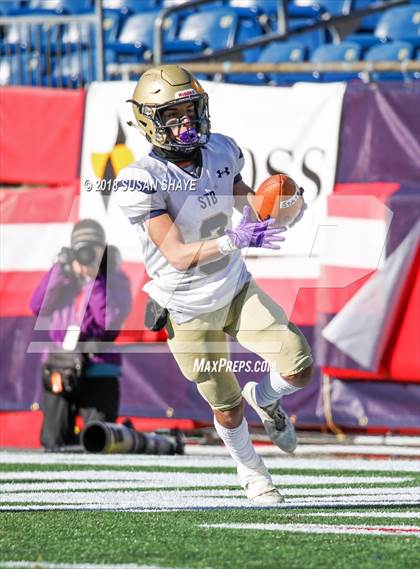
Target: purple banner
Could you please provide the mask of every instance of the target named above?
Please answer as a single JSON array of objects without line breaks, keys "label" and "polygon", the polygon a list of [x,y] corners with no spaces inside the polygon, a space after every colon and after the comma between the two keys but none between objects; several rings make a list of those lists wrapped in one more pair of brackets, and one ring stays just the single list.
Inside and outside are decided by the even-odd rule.
[{"label": "purple banner", "polygon": [[[183,377],[166,343],[123,347],[123,373],[121,381],[121,398],[120,415],[157,418],[175,417],[212,422],[212,414],[208,405],[200,396],[194,384]],[[0,411],[27,410],[35,403],[42,405],[42,391],[40,373],[40,354],[28,354],[27,349],[31,341],[41,341],[41,334],[33,331],[34,318],[0,318],[0,340],[2,348],[2,357],[0,361]],[[317,415],[319,384],[319,374],[318,369],[310,387],[292,395],[285,400],[285,407],[289,413],[295,416],[299,426],[315,426],[323,423],[323,417]],[[258,376],[243,372],[236,374],[241,385],[251,380],[259,380]],[[254,411],[249,411],[248,417],[251,422],[260,423]],[[309,342],[312,338],[312,328],[302,328]],[[243,354],[232,353],[232,361],[243,359]],[[246,358],[254,362],[260,358],[247,352]]]},{"label": "purple banner", "polygon": [[420,83],[415,81],[408,83],[377,83],[370,85],[351,83],[347,86],[343,106],[336,183],[359,183],[375,182],[420,183],[419,157],[420,153],[420,114],[419,110],[420,92]]}]

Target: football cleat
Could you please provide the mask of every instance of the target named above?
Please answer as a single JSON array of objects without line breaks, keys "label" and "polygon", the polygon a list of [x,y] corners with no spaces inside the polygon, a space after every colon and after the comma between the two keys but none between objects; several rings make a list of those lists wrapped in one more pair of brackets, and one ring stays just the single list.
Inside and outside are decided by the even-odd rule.
[{"label": "football cleat", "polygon": [[249,405],[254,409],[261,419],[266,432],[273,443],[286,453],[293,453],[297,445],[297,438],[295,429],[288,416],[278,401],[271,405],[266,407],[259,406],[256,400],[255,389],[258,383],[254,382],[249,382],[243,387],[242,395]]},{"label": "football cleat", "polygon": [[264,506],[275,506],[285,501],[273,484],[271,477],[261,459],[259,465],[255,470],[240,464],[237,467],[238,476],[242,487],[244,488],[247,498],[257,505]]}]

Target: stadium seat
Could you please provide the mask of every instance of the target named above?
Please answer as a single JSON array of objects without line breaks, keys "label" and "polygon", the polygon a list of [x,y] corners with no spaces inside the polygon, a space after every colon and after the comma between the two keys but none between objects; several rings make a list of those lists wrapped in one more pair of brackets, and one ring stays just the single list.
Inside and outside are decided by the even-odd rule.
[{"label": "stadium seat", "polygon": [[[356,62],[360,60],[361,52],[361,47],[359,44],[352,42],[342,42],[339,44],[327,44],[316,49],[312,54],[310,60],[315,63],[320,62]],[[324,82],[337,81],[347,81],[360,78],[358,72],[344,71],[340,72],[319,72],[319,79]]]},{"label": "stadium seat", "polygon": [[89,12],[93,11],[93,4],[92,0],[30,0],[27,10],[31,13],[62,14],[77,14]]},{"label": "stadium seat", "polygon": [[5,16],[19,14],[20,11],[23,5],[23,2],[19,0],[20,1],[12,0],[3,0],[0,4],[0,16]]},{"label": "stadium seat", "polygon": [[28,25],[27,23],[19,23],[19,18],[15,17],[15,23],[5,26],[4,37],[0,47],[1,53],[9,53],[30,52],[35,51],[39,52],[48,51],[54,51],[54,47],[59,39],[59,27],[44,23],[41,17],[37,17],[37,24]]},{"label": "stadium seat", "polygon": [[122,15],[135,14],[154,9],[161,7],[161,0],[103,0],[102,4],[104,10],[112,10],[119,11]]},{"label": "stadium seat", "polygon": [[[372,47],[365,55],[365,61],[375,62],[388,61],[403,62],[408,61],[414,56],[414,48],[410,43],[397,41],[388,44]],[[409,78],[408,74],[402,71],[379,71],[370,74],[373,80],[377,81],[382,80],[400,80]]]},{"label": "stadium seat", "polygon": [[234,8],[240,8],[255,9],[259,11],[260,13],[264,13],[271,17],[276,17],[278,10],[278,0],[231,0],[230,6]]},{"label": "stadium seat", "polygon": [[394,40],[405,41],[409,41],[415,47],[420,46],[420,7],[415,5],[392,8],[382,14],[377,24],[373,35],[369,33],[362,33],[352,34],[346,37],[346,41],[353,41],[359,43],[365,50],[383,42]]},{"label": "stadium seat", "polygon": [[[290,36],[289,41],[303,44],[311,51],[322,45],[326,43],[327,37],[327,32],[323,29],[319,29],[311,31],[299,33],[299,34]],[[313,23],[311,19],[291,18],[289,21],[289,32],[306,26]]]},{"label": "stadium seat", "polygon": [[93,82],[96,78],[95,51],[93,50],[71,54],[65,56],[54,61],[51,76],[51,85],[54,87],[70,87],[74,88],[81,87],[88,83]]},{"label": "stadium seat", "polygon": [[[362,17],[359,23],[358,28],[358,32],[362,33],[373,34],[377,24],[385,12],[377,12],[363,17]],[[371,0],[353,0],[352,5],[352,11],[361,10],[367,8],[372,5],[373,1]]]},{"label": "stadium seat", "polygon": [[[123,62],[130,62],[149,61],[152,54],[153,48],[154,25],[158,12],[154,11],[150,11],[144,13],[131,16],[125,20],[116,42],[107,42],[106,48],[115,52],[115,56],[114,61]],[[181,41],[174,37],[177,24],[177,20],[175,15],[169,15],[164,24],[164,52],[170,54],[174,54],[171,60],[175,61],[187,57],[191,53],[200,52],[203,48],[203,44],[199,41]]]},{"label": "stadium seat", "polygon": [[318,0],[315,2],[311,0],[289,0],[288,7],[288,13],[290,17],[310,18],[317,19],[320,15],[325,13],[333,15],[338,15],[343,14],[348,6],[348,0]]},{"label": "stadium seat", "polygon": [[[73,22],[63,27],[61,39],[61,51],[74,50],[91,46],[96,47],[96,37],[95,28],[91,23]],[[104,45],[117,41],[122,16],[118,11],[110,10],[104,10],[103,19],[103,37]]]},{"label": "stadium seat", "polygon": [[118,35],[119,34],[122,22],[122,18],[120,14],[116,11],[112,10],[103,10],[103,37],[104,45],[117,41]]},{"label": "stadium seat", "polygon": [[409,42],[416,47],[420,47],[420,6],[412,5],[414,6],[402,6],[391,9],[384,14],[380,20],[375,30],[375,36],[382,41],[396,40]]},{"label": "stadium seat", "polygon": [[[274,63],[298,63],[305,60],[307,53],[307,48],[304,44],[296,42],[273,42],[264,49],[259,58],[259,62]],[[299,73],[289,72],[287,73],[267,73],[264,78],[271,84],[290,84],[299,81],[314,81],[311,73]]]},{"label": "stadium seat", "polygon": [[[263,30],[261,26],[255,18],[255,12],[244,9],[233,9],[229,7],[217,8],[189,15],[181,24],[179,33],[177,37],[182,41],[202,42],[202,49],[214,51],[225,48],[228,48],[240,43],[244,43],[251,38],[258,36],[263,35]],[[242,57],[244,61],[255,61],[260,53],[260,48],[255,48],[244,52]]]},{"label": "stadium seat", "polygon": [[21,53],[8,56],[1,55],[0,60],[0,86],[13,85],[26,85],[34,86],[43,84],[44,70],[44,66],[39,55],[31,53]]}]

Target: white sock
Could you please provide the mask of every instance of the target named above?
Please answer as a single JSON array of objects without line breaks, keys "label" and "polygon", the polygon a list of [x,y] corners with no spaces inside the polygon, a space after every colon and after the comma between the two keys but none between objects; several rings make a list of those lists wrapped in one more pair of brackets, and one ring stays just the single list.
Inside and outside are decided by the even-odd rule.
[{"label": "white sock", "polygon": [[255,392],[256,401],[261,407],[266,407],[274,403],[280,399],[285,395],[291,394],[301,389],[300,387],[296,387],[287,382],[278,372],[272,371],[269,374],[265,375],[256,387]]},{"label": "white sock", "polygon": [[216,417],[214,417],[214,423],[216,431],[224,443],[233,459],[236,463],[244,465],[252,469],[257,467],[261,462],[261,458],[257,454],[253,446],[249,435],[248,424],[244,417],[239,427],[228,429],[224,427],[217,422]]}]

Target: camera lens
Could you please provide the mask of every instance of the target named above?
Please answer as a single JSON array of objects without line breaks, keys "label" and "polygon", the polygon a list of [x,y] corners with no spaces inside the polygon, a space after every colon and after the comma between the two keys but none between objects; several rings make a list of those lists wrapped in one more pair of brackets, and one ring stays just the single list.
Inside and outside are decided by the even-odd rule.
[{"label": "camera lens", "polygon": [[93,265],[95,261],[96,257],[96,253],[94,247],[90,245],[86,245],[79,248],[75,251],[75,255],[76,259],[81,265],[88,266]]}]

